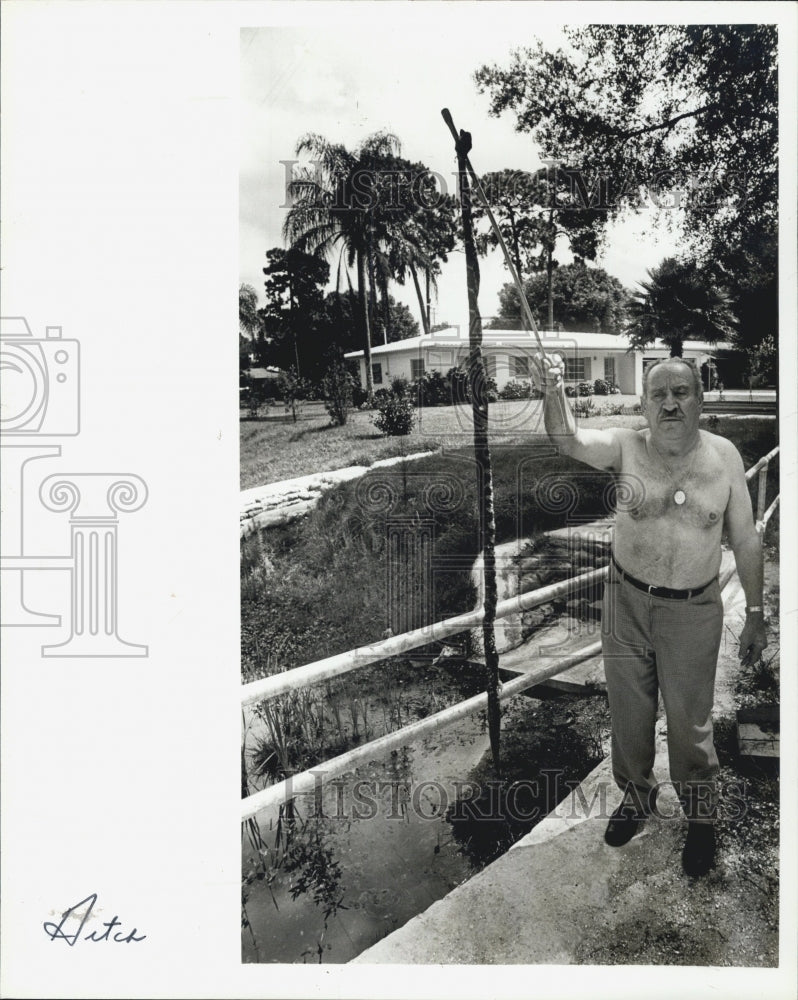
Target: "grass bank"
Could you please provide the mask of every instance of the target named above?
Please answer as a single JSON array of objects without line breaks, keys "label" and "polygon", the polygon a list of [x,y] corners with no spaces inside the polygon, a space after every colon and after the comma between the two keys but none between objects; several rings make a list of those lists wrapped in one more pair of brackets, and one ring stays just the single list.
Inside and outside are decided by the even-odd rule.
[{"label": "grass bank", "polygon": [[[317,472],[357,465],[370,466],[375,460],[421,451],[449,450],[470,446],[473,428],[470,407],[463,405],[431,408],[417,411],[416,425],[406,437],[386,437],[376,430],[372,421],[373,411],[352,411],[345,427],[332,426],[321,402],[306,403],[296,423],[278,407],[266,411],[258,418],[241,417],[240,426],[240,488],[245,489]],[[525,445],[533,437],[545,440],[540,403],[534,400],[500,401],[490,406],[492,444]],[[614,425],[638,427],[645,423],[641,416],[590,417],[590,427]],[[627,397],[611,397],[622,401]]]}]

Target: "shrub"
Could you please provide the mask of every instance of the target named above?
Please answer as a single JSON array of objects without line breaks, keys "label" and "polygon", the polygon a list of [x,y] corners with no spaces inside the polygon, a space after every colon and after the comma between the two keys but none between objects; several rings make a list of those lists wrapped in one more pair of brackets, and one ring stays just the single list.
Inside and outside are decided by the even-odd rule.
[{"label": "shrub", "polygon": [[470,400],[470,391],[467,374],[462,368],[454,367],[447,372],[446,378],[450,391],[450,398],[454,404],[464,403]]},{"label": "shrub", "polygon": [[531,397],[532,393],[532,386],[530,383],[511,380],[498,392],[499,399],[508,400],[527,399]]},{"label": "shrub", "polygon": [[243,387],[240,397],[240,405],[246,407],[249,418],[254,420],[258,415],[263,401],[258,393],[254,391],[252,385]]},{"label": "shrub", "polygon": [[577,394],[577,390],[575,386],[571,385],[565,385],[565,393],[567,397],[575,397]]},{"label": "shrub", "polygon": [[[452,368],[447,373],[446,377],[451,389],[451,402],[456,403],[471,402],[471,396],[468,372],[461,368]],[[487,376],[486,381],[486,386],[488,402],[497,402],[499,398],[497,383],[494,378]]]},{"label": "shrub", "polygon": [[572,407],[573,413],[578,416],[585,417],[596,415],[597,411],[594,402],[591,398],[578,400]]},{"label": "shrub", "polygon": [[410,392],[411,384],[409,380],[402,376],[395,376],[391,381],[391,388],[390,393],[395,396],[402,396],[406,395]]},{"label": "shrub", "polygon": [[353,404],[353,396],[354,378],[341,360],[333,362],[327,370],[322,380],[322,389],[326,408],[333,424],[342,426],[346,424],[348,414]]},{"label": "shrub", "polygon": [[413,403],[409,395],[391,393],[385,398],[375,399],[375,408],[379,411],[373,419],[376,427],[383,433],[390,436],[401,436],[409,434],[412,429],[415,416]]},{"label": "shrub", "polygon": [[427,407],[445,405],[451,402],[451,389],[443,375],[437,369],[426,373],[416,380],[413,385],[419,406]]},{"label": "shrub", "polygon": [[624,414],[626,407],[622,404],[616,404],[608,403],[594,410],[596,415],[602,415],[615,416]]},{"label": "shrub", "polygon": [[358,383],[353,386],[353,406],[359,409],[363,408],[364,404],[366,404],[368,399],[367,391]]},{"label": "shrub", "polygon": [[287,371],[282,371],[279,376],[278,384],[284,403],[285,413],[291,413],[293,422],[297,422],[297,413],[301,410],[303,401],[309,397],[310,385],[306,379],[298,376],[295,368],[291,368]]},{"label": "shrub", "polygon": [[610,394],[621,394],[621,390],[619,386],[615,383],[609,382],[608,385]]},{"label": "shrub", "polygon": [[593,390],[596,395],[609,395],[609,384],[605,379],[598,378],[594,381]]},{"label": "shrub", "polygon": [[593,393],[593,387],[591,383],[585,382],[580,382],[578,385],[578,392],[579,396],[591,396]]}]

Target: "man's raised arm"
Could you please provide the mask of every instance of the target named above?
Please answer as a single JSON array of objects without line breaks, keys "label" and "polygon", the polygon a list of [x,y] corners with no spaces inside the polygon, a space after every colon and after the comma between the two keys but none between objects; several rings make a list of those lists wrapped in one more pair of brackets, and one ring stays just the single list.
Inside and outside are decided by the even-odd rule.
[{"label": "man's raised arm", "polygon": [[579,428],[564,392],[564,367],[560,355],[542,355],[538,353],[533,358],[538,380],[544,395],[544,419],[547,433],[554,444],[564,453],[598,469],[619,472],[621,467],[621,439],[614,428],[603,430]]}]

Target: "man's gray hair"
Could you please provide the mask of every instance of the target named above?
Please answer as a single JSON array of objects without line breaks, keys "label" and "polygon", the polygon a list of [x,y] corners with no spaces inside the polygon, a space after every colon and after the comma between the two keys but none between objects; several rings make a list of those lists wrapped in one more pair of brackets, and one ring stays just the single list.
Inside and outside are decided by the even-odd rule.
[{"label": "man's gray hair", "polygon": [[648,378],[651,372],[657,367],[663,364],[672,363],[679,363],[684,365],[691,371],[694,383],[694,388],[699,399],[703,399],[703,386],[701,376],[698,368],[694,360],[681,357],[668,357],[654,360],[646,366],[643,373],[643,395],[647,396],[647,388]]}]

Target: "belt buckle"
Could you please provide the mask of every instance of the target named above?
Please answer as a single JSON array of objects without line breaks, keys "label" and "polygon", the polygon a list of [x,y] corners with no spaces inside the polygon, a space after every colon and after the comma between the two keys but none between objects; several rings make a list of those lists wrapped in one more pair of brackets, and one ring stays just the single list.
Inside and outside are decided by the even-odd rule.
[{"label": "belt buckle", "polygon": [[647,590],[648,596],[652,596],[653,591],[658,588],[654,585],[648,585]]}]

